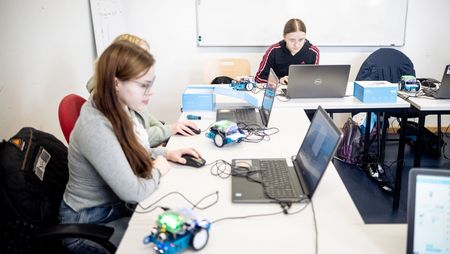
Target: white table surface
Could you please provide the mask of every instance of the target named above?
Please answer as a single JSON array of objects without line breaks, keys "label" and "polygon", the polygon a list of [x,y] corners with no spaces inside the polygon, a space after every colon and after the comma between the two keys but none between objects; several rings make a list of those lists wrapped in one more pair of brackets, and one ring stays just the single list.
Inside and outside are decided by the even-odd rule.
[{"label": "white table surface", "polygon": [[[406,248],[406,224],[390,225],[365,225],[333,165],[330,164],[323,177],[313,198],[319,234],[319,253],[404,253]],[[289,216],[282,214],[273,216],[216,222],[211,226],[209,243],[200,253],[314,253],[315,233],[311,205],[308,205],[302,212]],[[281,131],[269,140],[258,143],[243,143],[226,145],[222,148],[217,148],[212,141],[202,134],[191,137],[178,136],[171,138],[167,148],[176,148],[188,146],[196,147],[209,164],[218,159],[223,159],[229,162],[234,158],[287,158],[296,153],[310,123],[301,108],[274,108],[268,127],[277,127]],[[209,165],[199,169],[173,164],[171,171],[162,178],[160,188],[146,200],[140,203],[144,208],[169,192],[179,191],[194,202],[209,194],[219,190],[219,203],[205,210],[197,211],[198,218],[213,220],[224,217],[267,213],[281,211],[278,204],[235,204],[231,202],[231,179],[223,179],[210,175]],[[152,246],[143,244],[143,238],[149,234],[161,209],[150,213],[134,213],[117,253],[153,253]],[[191,207],[179,196],[170,196],[157,204],[175,209]],[[202,115],[202,120],[197,122],[203,131],[215,120],[215,112],[184,112],[181,118],[188,114]],[[294,204],[291,211],[301,208],[305,204]],[[186,253],[195,252],[187,249]],[[201,205],[207,205],[207,201]],[[143,211],[140,207],[137,211]]]},{"label": "white table surface", "polygon": [[422,96],[420,97],[409,97],[405,100],[408,102],[420,111],[450,111],[450,99],[436,99],[432,97]]}]

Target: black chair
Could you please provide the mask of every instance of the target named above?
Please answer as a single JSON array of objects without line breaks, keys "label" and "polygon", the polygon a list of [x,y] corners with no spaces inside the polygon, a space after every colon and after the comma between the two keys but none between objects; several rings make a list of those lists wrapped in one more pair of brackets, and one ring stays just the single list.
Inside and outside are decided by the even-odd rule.
[{"label": "black chair", "polygon": [[[356,78],[357,81],[366,80],[385,80],[395,84],[399,83],[402,75],[410,75],[415,76],[416,74],[413,63],[408,56],[398,50],[390,48],[380,48],[372,53],[362,64]],[[379,135],[378,136],[378,144],[381,144],[378,149],[380,157],[380,160],[384,161],[384,150],[385,138],[387,130],[389,117],[395,117],[399,120],[400,115],[396,113],[383,114],[382,127],[382,135],[383,141],[380,142]],[[406,117],[409,118],[415,118],[419,117],[419,113],[416,111],[410,110]],[[438,115],[438,123],[440,123],[440,115]],[[377,119],[379,119],[379,115],[377,115]]]},{"label": "black chair", "polygon": [[[403,52],[390,48],[381,48],[371,53],[362,64],[356,78],[357,81],[368,80],[385,80],[394,83],[398,83],[400,80],[402,75],[410,75],[415,76],[415,70],[412,62]],[[382,141],[380,141],[380,135],[377,135],[377,144],[379,156],[379,160],[384,161],[384,147],[387,128],[389,124],[388,120],[390,116],[400,118],[399,114],[392,113],[383,115],[383,120],[379,121],[381,115],[377,114],[377,134],[380,133],[379,127],[382,123]],[[408,117],[416,117],[419,115],[408,115]]]}]

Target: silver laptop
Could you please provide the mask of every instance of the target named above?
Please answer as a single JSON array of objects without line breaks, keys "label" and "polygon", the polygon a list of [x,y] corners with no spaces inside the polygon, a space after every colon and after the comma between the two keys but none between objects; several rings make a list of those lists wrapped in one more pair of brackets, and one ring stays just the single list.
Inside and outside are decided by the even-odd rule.
[{"label": "silver laptop", "polygon": [[409,182],[407,216],[408,229],[407,232],[407,254],[426,253],[450,253],[450,169],[436,169],[412,168],[409,174]]},{"label": "silver laptop", "polygon": [[274,71],[271,68],[270,71],[261,107],[257,109],[253,108],[224,109],[218,109],[216,112],[216,121],[224,120],[228,120],[232,121],[236,123],[242,123],[248,125],[254,125],[262,127],[267,127],[276,94],[276,90],[279,83],[279,80]]},{"label": "silver laptop", "polygon": [[447,65],[445,68],[441,83],[438,90],[437,90],[430,94],[432,96],[438,99],[450,99],[450,65]]},{"label": "silver laptop", "polygon": [[342,137],[342,132],[323,109],[319,107],[314,116],[300,148],[296,156],[288,159],[284,158],[274,159],[232,159],[233,168],[232,179],[232,201],[236,203],[257,203],[280,202],[298,202],[312,197],[329,163],[333,157],[337,147]]},{"label": "silver laptop", "polygon": [[339,98],[345,96],[350,69],[350,65],[291,65],[289,68],[289,80],[287,89],[283,91],[288,98]]}]

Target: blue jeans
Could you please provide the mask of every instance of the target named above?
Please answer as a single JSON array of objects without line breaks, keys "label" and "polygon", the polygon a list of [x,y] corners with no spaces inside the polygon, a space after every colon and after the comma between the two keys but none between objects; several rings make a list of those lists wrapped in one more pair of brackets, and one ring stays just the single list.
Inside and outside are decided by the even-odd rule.
[{"label": "blue jeans", "polygon": [[[59,214],[61,224],[74,223],[79,223],[100,224],[114,227],[114,233],[110,240],[114,244],[117,246],[121,239],[125,231],[132,212],[126,208],[122,202],[95,207],[87,208],[83,209],[78,212],[75,211],[66,204],[64,200],[61,202]],[[74,253],[108,253],[108,251],[98,244],[89,240],[78,238],[69,238],[64,240],[64,245],[69,252]]]}]

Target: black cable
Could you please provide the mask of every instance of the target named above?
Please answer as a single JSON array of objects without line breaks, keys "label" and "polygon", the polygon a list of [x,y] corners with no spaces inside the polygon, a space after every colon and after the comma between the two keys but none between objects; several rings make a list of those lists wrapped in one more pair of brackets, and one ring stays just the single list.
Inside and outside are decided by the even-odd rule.
[{"label": "black cable", "polygon": [[[212,123],[204,130],[199,129],[201,130],[201,133],[208,131],[213,124],[214,124],[216,123]],[[205,134],[206,136],[206,133]]]},{"label": "black cable", "polygon": [[[136,212],[134,213],[142,214],[149,213],[153,211],[158,208],[160,208],[164,210],[168,210],[168,208],[161,206],[154,206],[162,200],[169,196],[174,194],[178,194],[190,204],[192,205],[192,210],[196,208],[200,210],[204,210],[214,205],[218,202],[219,198],[219,192],[217,191],[213,193],[207,195],[194,204],[192,201],[191,201],[181,193],[176,191],[174,191],[166,194],[148,206],[144,207],[139,203],[137,205],[144,211],[137,211],[136,209],[132,209],[129,203],[125,203],[125,207],[130,210]],[[215,201],[203,207],[200,207],[199,204],[204,200],[212,195],[216,195],[217,197]]]},{"label": "black cable", "polygon": [[265,84],[256,84],[254,88],[250,91],[254,94],[257,94],[264,90],[265,90]]},{"label": "black cable", "polygon": [[315,231],[315,253],[317,254],[318,252],[318,230],[316,216],[314,207],[312,199],[308,200],[310,201],[313,214],[314,225]]},{"label": "black cable", "polygon": [[[226,217],[220,218],[212,221],[211,224],[226,220],[232,220],[245,219],[249,218],[260,217],[271,216],[285,213],[284,210],[282,210],[280,211],[271,213],[255,214],[246,215],[242,216],[238,216]],[[309,202],[307,202],[305,206],[302,207],[296,211],[289,213],[285,214],[288,215],[292,215],[297,214],[304,210],[308,205]],[[303,203],[302,200],[301,203]]]},{"label": "black cable", "polygon": [[262,141],[269,141],[271,136],[276,134],[280,131],[277,127],[263,128],[256,124],[247,124],[242,122],[238,122],[237,124],[239,128],[243,131],[246,136],[241,142],[258,143]]},{"label": "black cable", "polygon": [[221,177],[219,178],[225,179],[229,178],[232,175],[237,175],[241,174],[242,175],[246,175],[250,166],[249,164],[249,167],[237,167],[226,161],[221,159],[220,159],[206,165],[212,165],[210,169],[210,171],[211,175]]},{"label": "black cable", "polygon": [[263,192],[266,197],[275,201],[284,209],[285,205],[290,207],[290,203],[273,196],[267,191],[268,187],[266,183],[258,179],[254,178],[255,174],[258,178],[262,178],[259,174],[265,170],[258,170],[253,168],[251,164],[243,161],[239,162],[239,164],[246,164],[242,166],[237,166],[230,163],[224,160],[217,160],[207,165],[213,164],[210,169],[211,175],[219,177],[223,179],[229,178],[231,176],[240,177],[244,177],[247,181],[257,183],[262,186]]},{"label": "black cable", "polygon": [[253,214],[241,216],[228,217],[224,217],[219,219],[217,219],[211,222],[211,224],[213,224],[221,221],[228,220],[244,219],[256,217],[273,216],[273,215],[282,214],[283,212],[284,211],[279,211],[277,212],[272,213],[258,214]]}]

